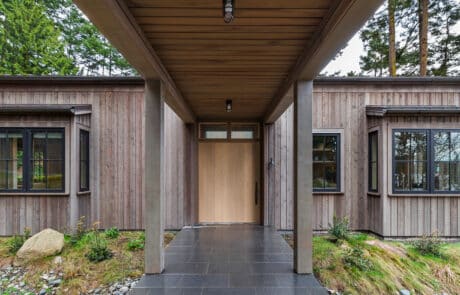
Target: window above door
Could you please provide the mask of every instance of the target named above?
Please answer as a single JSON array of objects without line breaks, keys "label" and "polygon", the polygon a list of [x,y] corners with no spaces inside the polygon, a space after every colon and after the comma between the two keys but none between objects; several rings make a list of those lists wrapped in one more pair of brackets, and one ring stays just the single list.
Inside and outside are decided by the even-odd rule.
[{"label": "window above door", "polygon": [[199,140],[211,140],[234,141],[244,141],[259,140],[259,127],[258,123],[199,123]]}]

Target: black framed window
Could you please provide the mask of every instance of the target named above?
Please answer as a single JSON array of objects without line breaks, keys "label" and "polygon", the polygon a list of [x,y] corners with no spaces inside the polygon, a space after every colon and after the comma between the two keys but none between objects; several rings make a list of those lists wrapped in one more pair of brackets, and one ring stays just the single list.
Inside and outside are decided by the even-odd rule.
[{"label": "black framed window", "polygon": [[326,191],[335,192],[340,191],[340,153],[339,149],[340,145],[340,134],[334,133],[317,133],[313,135],[313,191]]},{"label": "black framed window", "polygon": [[374,132],[369,133],[368,139],[369,141],[368,162],[368,172],[369,176],[368,183],[368,190],[373,192],[377,192],[378,190],[378,131],[374,131]]},{"label": "black framed window", "polygon": [[0,191],[6,191],[35,192],[59,192],[64,191],[65,171],[64,129],[13,128],[0,128]]},{"label": "black framed window", "polygon": [[85,130],[80,130],[80,161],[79,165],[80,177],[80,186],[79,190],[82,191],[89,191],[89,132]]},{"label": "black framed window", "polygon": [[428,129],[424,130],[393,130],[393,191],[397,193],[445,193],[460,192],[460,130],[445,130]]}]

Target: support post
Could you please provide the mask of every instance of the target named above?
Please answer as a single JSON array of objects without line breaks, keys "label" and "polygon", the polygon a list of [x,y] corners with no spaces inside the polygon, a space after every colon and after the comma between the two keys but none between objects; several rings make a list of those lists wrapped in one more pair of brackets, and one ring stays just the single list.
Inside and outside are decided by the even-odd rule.
[{"label": "support post", "polygon": [[294,101],[294,265],[295,271],[299,274],[312,274],[312,240],[313,236],[312,225],[312,208],[313,204],[312,183],[312,144],[313,140],[312,129],[312,109],[313,87],[313,81],[298,81],[295,86]]},{"label": "support post", "polygon": [[145,234],[146,238],[145,247],[145,274],[160,274],[164,269],[163,227],[164,187],[163,189],[164,174],[164,101],[161,95],[161,82],[158,80],[146,80],[145,85],[144,112],[144,157],[145,161],[144,180],[144,195],[145,201],[144,218]]}]

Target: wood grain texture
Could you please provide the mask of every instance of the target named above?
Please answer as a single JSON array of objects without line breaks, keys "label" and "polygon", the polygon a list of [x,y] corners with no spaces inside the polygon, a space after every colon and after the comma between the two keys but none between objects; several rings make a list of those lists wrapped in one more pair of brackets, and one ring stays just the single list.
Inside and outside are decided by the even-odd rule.
[{"label": "wood grain texture", "polygon": [[[391,128],[458,128],[460,124],[460,117],[436,117],[406,116],[402,118],[393,117],[385,120],[365,116],[365,105],[407,105],[460,106],[460,87],[436,85],[405,85],[362,83],[346,84],[322,82],[315,86],[313,106],[313,128],[321,130],[342,129],[344,147],[342,153],[344,160],[342,170],[343,175],[342,194],[314,193],[313,225],[315,230],[326,230],[334,215],[350,217],[351,229],[368,230],[387,237],[405,237],[425,234],[437,231],[444,236],[459,236],[460,220],[460,196],[389,196],[391,192]],[[293,195],[289,188],[292,183],[292,177],[284,177],[283,174],[288,175],[292,161],[289,157],[293,152],[293,141],[287,137],[292,136],[292,127],[285,128],[287,122],[292,122],[292,105],[274,124],[266,125],[266,178],[268,182],[265,196],[266,204],[264,224],[273,225],[278,229],[289,230],[293,228],[292,220],[288,218],[293,215],[292,208],[284,205],[285,199],[290,203]],[[379,129],[379,194],[367,194],[367,157],[368,131]],[[271,158],[275,162],[272,168],[267,167]],[[287,141],[287,149],[282,145]]]},{"label": "wood grain texture", "polygon": [[[142,176],[143,170],[143,123],[142,119],[144,92],[143,86],[62,86],[12,86],[3,87],[0,92],[0,105],[7,104],[92,104],[92,114],[76,118],[76,124],[82,128],[90,128],[90,194],[76,196],[78,203],[77,216],[86,216],[89,223],[99,220],[103,228],[114,226],[124,229],[142,229],[144,212]],[[21,232],[25,226],[32,226],[34,232],[47,227],[62,229],[70,226],[70,219],[69,189],[66,196],[44,195],[26,196],[0,195],[0,235],[9,235]],[[190,185],[185,170],[188,164],[184,151],[191,139],[185,136],[190,132],[182,121],[167,105],[165,111],[167,118],[165,132],[168,142],[165,148],[166,155],[170,160],[166,162],[165,168],[167,177],[165,181],[168,185],[166,197],[169,203],[169,208],[165,215],[165,227],[169,229],[180,229],[183,225],[190,224],[190,217],[185,215],[186,186]],[[66,126],[66,136],[69,137],[70,117],[61,115],[17,116],[1,115],[0,126],[47,127]],[[69,154],[65,169],[69,169]],[[66,179],[66,187],[69,187],[70,179]]]},{"label": "wood grain texture", "polygon": [[255,185],[259,183],[258,174],[259,169],[258,162],[259,153],[258,150],[259,144],[254,142],[199,142],[199,223],[229,223],[233,222],[240,223],[259,223],[260,209],[261,200],[255,201],[255,193],[260,189]]}]

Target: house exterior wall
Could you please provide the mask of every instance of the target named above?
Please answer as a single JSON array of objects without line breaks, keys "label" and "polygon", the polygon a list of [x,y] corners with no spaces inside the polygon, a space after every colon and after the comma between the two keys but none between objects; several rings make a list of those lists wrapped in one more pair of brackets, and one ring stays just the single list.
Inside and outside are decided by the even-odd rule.
[{"label": "house exterior wall", "polygon": [[[368,230],[386,237],[406,237],[427,234],[438,231],[441,236],[460,237],[460,195],[415,195],[407,196],[391,194],[391,141],[391,129],[418,126],[417,128],[460,128],[460,118],[455,115],[424,118],[417,116],[394,117],[384,120],[366,116],[366,105],[460,106],[460,83],[450,82],[396,80],[346,81],[325,79],[315,81],[313,108],[313,128],[317,131],[337,130],[341,132],[342,147],[341,154],[343,159],[341,170],[342,177],[341,192],[335,193],[314,193],[313,225],[316,231],[326,230],[334,215],[349,218],[351,228],[355,230]],[[292,158],[293,150],[292,126],[293,112],[292,105],[274,124],[265,126],[265,168],[267,181],[265,194],[266,210],[264,223],[282,230],[291,230],[293,226]],[[379,193],[368,193],[368,132],[379,129]],[[268,168],[269,160],[274,159],[274,167]]]},{"label": "house exterior wall", "polygon": [[[0,194],[0,235],[12,235],[23,231],[24,227],[31,227],[33,232],[49,227],[64,230],[69,228],[76,220],[71,220],[71,216],[85,216],[89,223],[99,221],[102,228],[116,226],[122,229],[142,229],[144,212],[143,197],[143,129],[144,87],[142,81],[131,83],[101,83],[71,83],[46,81],[42,83],[30,85],[25,82],[10,84],[3,82],[0,88],[0,107],[4,104],[87,104],[92,106],[92,114],[77,117],[48,114],[37,116],[22,116],[0,115],[0,127],[12,126],[41,127],[61,125],[66,128],[66,171],[77,165],[77,160],[71,158],[72,149],[70,143],[72,124],[90,130],[90,192],[72,195],[69,186],[79,180],[70,178],[70,173],[66,173],[66,191],[62,194],[21,194],[13,195],[4,193]],[[194,130],[184,124],[170,108],[165,106],[165,194],[165,228],[176,229],[190,223],[190,217],[186,208],[190,203],[186,197],[188,186],[185,177],[187,167],[186,154],[190,140],[189,133]],[[76,198],[76,205],[71,205],[71,198]]]}]

